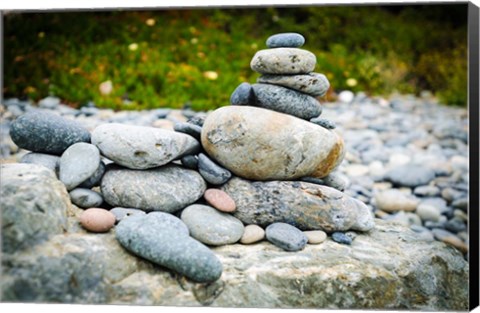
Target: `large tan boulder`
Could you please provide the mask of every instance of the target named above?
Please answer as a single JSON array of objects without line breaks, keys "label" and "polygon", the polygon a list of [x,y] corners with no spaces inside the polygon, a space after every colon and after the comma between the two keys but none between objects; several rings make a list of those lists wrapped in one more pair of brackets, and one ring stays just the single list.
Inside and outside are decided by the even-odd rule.
[{"label": "large tan boulder", "polygon": [[201,139],[203,147],[211,157],[238,176],[254,180],[285,180],[298,178],[306,176],[325,177],[342,162],[344,154],[344,144],[342,139],[334,132],[321,127],[317,125],[289,115],[255,107],[245,106],[226,106],[218,109],[209,114],[203,126]]}]

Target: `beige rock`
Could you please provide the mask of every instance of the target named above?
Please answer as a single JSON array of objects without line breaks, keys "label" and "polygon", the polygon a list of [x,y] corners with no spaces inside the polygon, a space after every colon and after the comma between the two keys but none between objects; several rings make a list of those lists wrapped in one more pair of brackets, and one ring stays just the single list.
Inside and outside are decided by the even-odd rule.
[{"label": "beige rock", "polygon": [[256,107],[242,106],[226,106],[218,109],[209,114],[205,121],[202,131],[202,145],[209,155],[224,167],[241,177],[254,180],[285,180],[308,176],[321,178],[326,176],[336,168],[344,158],[344,144],[342,139],[334,132],[292,116]]},{"label": "beige rock", "polygon": [[265,237],[265,230],[259,226],[254,224],[250,224],[245,227],[243,236],[241,237],[240,242],[240,243],[245,244],[250,244],[255,243],[264,239]]},{"label": "beige rock", "polygon": [[321,243],[325,241],[327,237],[327,235],[325,232],[321,231],[304,231],[303,233],[305,234],[308,239],[308,243],[311,244],[317,244]]},{"label": "beige rock", "polygon": [[397,189],[391,189],[380,192],[375,195],[375,201],[377,208],[383,211],[391,213],[391,212],[404,211],[414,211],[417,207],[419,201],[413,197],[410,197],[403,192]]},{"label": "beige rock", "polygon": [[306,50],[295,48],[276,48],[274,49],[267,49],[258,51],[251,60],[250,67],[255,71],[264,74],[306,74],[312,72],[315,68],[316,62],[316,58],[314,54]]}]

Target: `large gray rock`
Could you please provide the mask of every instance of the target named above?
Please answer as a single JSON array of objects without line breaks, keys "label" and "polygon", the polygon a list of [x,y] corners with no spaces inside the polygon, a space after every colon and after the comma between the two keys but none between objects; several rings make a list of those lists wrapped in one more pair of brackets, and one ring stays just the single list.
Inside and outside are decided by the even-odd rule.
[{"label": "large gray rock", "polygon": [[11,124],[10,134],[14,143],[21,148],[35,152],[58,155],[60,155],[70,146],[78,142],[90,142],[90,134],[88,130],[76,121],[63,118],[56,114],[38,110],[26,113],[18,118]]},{"label": "large gray rock", "polygon": [[306,50],[295,48],[276,48],[272,49],[259,50],[254,56],[250,62],[251,69],[262,74],[306,74],[314,71],[316,63],[316,58],[314,54]]},{"label": "large gray rock", "polygon": [[26,248],[48,239],[52,235],[62,233],[67,229],[67,209],[71,204],[65,187],[56,177],[54,172],[40,165],[30,164],[11,163],[1,165],[1,188],[0,192],[2,221],[2,252],[7,253],[12,253]]},{"label": "large gray rock", "polygon": [[258,78],[257,82],[261,83],[265,83],[277,85],[293,89],[310,95],[316,97],[325,95],[330,86],[329,82],[325,75],[318,73],[308,73],[310,74],[296,75],[263,75]]},{"label": "large gray rock", "polygon": [[113,206],[140,209],[146,211],[162,211],[172,213],[184,208],[197,200],[202,196],[206,189],[206,183],[198,172],[175,165],[167,165],[159,168],[144,170],[133,170],[114,166],[109,168],[102,178],[101,189],[105,202]]},{"label": "large gray rock", "polygon": [[223,265],[223,276],[214,283],[208,284],[193,283],[128,252],[115,240],[113,232],[105,234],[75,234],[57,235],[49,241],[17,254],[2,256],[2,300],[10,302],[45,302],[136,305],[240,307],[273,308],[351,309],[458,311],[468,311],[469,296],[468,291],[469,265],[458,251],[440,242],[430,242],[419,240],[417,234],[403,226],[378,220],[375,229],[368,233],[358,235],[351,246],[341,245],[329,239],[318,245],[308,245],[302,250],[294,253],[281,250],[266,241],[251,245],[236,244],[213,248],[214,252]]},{"label": "large gray rock", "polygon": [[344,142],[335,132],[327,130],[319,126],[292,116],[260,108],[247,106],[226,106],[218,109],[210,113],[205,121],[202,131],[202,144],[207,153],[220,164],[240,177],[256,180],[275,180],[292,179],[306,176],[325,177],[338,166],[343,159],[344,153]]},{"label": "large gray rock", "polygon": [[173,131],[158,128],[111,123],[98,126],[92,133],[92,143],[96,145],[104,156],[118,164],[133,169],[145,169],[157,167],[168,163],[185,155],[198,153],[200,149],[200,143],[189,135]]},{"label": "large gray rock", "polygon": [[321,104],[315,98],[304,93],[280,86],[268,84],[253,84],[252,86],[255,96],[255,106],[264,108],[282,113],[288,114],[302,119],[309,120],[320,115],[322,111]]},{"label": "large gray rock", "polygon": [[[188,230],[185,234],[186,227],[180,230],[177,226],[172,226],[172,221],[166,219],[160,215],[148,214],[143,216],[139,215],[130,217],[119,222],[116,228],[116,237],[124,247],[135,254],[183,275],[197,282],[212,282],[220,278],[222,271],[222,265],[214,253],[205,246],[196,240],[188,236]],[[171,219],[177,219],[179,223],[183,224],[179,219],[171,215]]]},{"label": "large gray rock", "polygon": [[365,204],[335,189],[325,186],[302,182],[285,181],[253,182],[237,178],[233,178],[221,188],[234,199],[237,208],[233,215],[246,224],[255,224],[265,227],[276,222],[282,222],[290,224],[302,230],[323,230],[327,232],[352,230],[367,231],[374,227],[373,215]]}]

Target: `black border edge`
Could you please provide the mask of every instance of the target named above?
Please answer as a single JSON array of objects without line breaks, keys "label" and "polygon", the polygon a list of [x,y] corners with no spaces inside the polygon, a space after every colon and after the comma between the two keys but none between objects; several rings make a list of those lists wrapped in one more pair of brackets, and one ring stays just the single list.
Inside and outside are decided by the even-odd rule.
[{"label": "black border edge", "polygon": [[479,211],[479,133],[478,135],[479,127],[479,7],[469,1],[468,8],[468,40],[469,44],[468,57],[468,62],[469,88],[468,92],[469,118],[470,127],[469,136],[469,160],[470,172],[469,205],[469,266],[470,275],[469,288],[469,309],[472,310],[479,306]]}]

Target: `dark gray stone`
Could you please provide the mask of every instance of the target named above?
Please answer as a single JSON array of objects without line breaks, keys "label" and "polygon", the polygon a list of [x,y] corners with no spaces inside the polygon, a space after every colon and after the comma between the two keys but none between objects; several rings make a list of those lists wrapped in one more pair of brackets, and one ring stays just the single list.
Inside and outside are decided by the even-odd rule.
[{"label": "dark gray stone", "polygon": [[105,201],[114,207],[124,207],[135,208],[147,211],[160,211],[172,213],[182,209],[201,198],[206,189],[206,184],[198,172],[175,165],[167,165],[162,167],[145,170],[134,170],[113,166],[109,168],[102,178],[101,187],[102,193]]},{"label": "dark gray stone", "polygon": [[49,154],[60,155],[70,146],[79,142],[90,142],[90,134],[88,130],[78,123],[72,120],[65,119],[53,113],[44,112],[38,111],[27,113],[17,118],[11,126],[10,135],[15,144],[21,148],[35,152],[45,153]]},{"label": "dark gray stone", "polygon": [[311,118],[310,122],[314,123],[327,129],[334,129],[336,128],[336,124],[332,121],[327,119],[317,117],[312,119]]},{"label": "dark gray stone", "polygon": [[99,207],[103,203],[103,199],[101,194],[92,190],[83,188],[76,188],[69,192],[72,203],[79,207],[84,208],[94,208]]},{"label": "dark gray stone", "polygon": [[198,282],[212,282],[220,278],[222,271],[222,265],[214,253],[205,246],[170,224],[156,215],[149,214],[142,216],[133,216],[122,220],[116,227],[116,237],[121,244],[128,250],[152,262],[165,267]]},{"label": "dark gray stone", "polygon": [[84,188],[90,189],[96,186],[99,186],[102,178],[106,170],[106,166],[104,162],[102,161],[101,160],[98,168],[91,177],[86,180],[79,185],[79,187]]},{"label": "dark gray stone", "polygon": [[303,46],[304,42],[305,44],[305,39],[301,34],[297,33],[281,33],[270,36],[266,41],[266,43],[267,47],[271,48],[288,47],[294,47],[294,48]]},{"label": "dark gray stone", "polygon": [[351,244],[353,240],[352,238],[344,233],[340,232],[333,232],[331,236],[333,241],[337,242],[338,243],[349,245],[351,245]]},{"label": "dark gray stone", "polygon": [[260,76],[257,80],[258,83],[264,83],[282,86],[288,88],[310,95],[314,97],[324,96],[328,90],[330,86],[329,82],[325,75],[317,73],[308,73],[310,74],[294,75],[264,75]]},{"label": "dark gray stone", "polygon": [[72,190],[73,189],[94,175],[100,166],[101,159],[100,158],[100,153],[96,146],[86,143],[76,143],[68,148],[62,155],[60,159],[59,172],[59,179],[64,183],[68,190]]},{"label": "dark gray stone", "polygon": [[210,183],[214,185],[220,185],[225,183],[232,177],[231,172],[224,168],[214,162],[204,154],[200,153],[198,156],[198,168],[200,173],[205,180]]},{"label": "dark gray stone", "polygon": [[188,123],[196,125],[202,127],[206,117],[206,114],[204,113],[197,113],[196,115],[188,119]]},{"label": "dark gray stone", "polygon": [[41,165],[51,170],[56,174],[58,174],[60,159],[60,157],[53,155],[48,154],[38,153],[31,152],[26,154],[20,159],[20,163],[34,164]]},{"label": "dark gray stone", "polygon": [[309,120],[320,115],[322,111],[322,106],[316,99],[308,95],[298,92],[294,90],[279,86],[267,84],[253,84],[252,87],[254,91],[256,101],[255,102],[255,106],[295,116],[302,119]]},{"label": "dark gray stone", "polygon": [[249,83],[243,82],[245,83],[242,83],[235,89],[230,98],[230,104],[233,105],[254,105],[255,101],[254,95],[252,87]]},{"label": "dark gray stone", "polygon": [[63,233],[67,227],[67,209],[71,204],[65,188],[52,171],[40,165],[32,164],[11,163],[1,165],[1,185],[0,192],[2,216],[2,252],[7,253],[13,253],[27,248],[46,240],[52,235]]},{"label": "dark gray stone", "polygon": [[194,124],[188,123],[179,122],[174,124],[174,130],[178,132],[184,133],[193,137],[199,141],[201,140],[201,135],[202,127]]},{"label": "dark gray stone", "polygon": [[367,231],[374,227],[374,221],[373,216],[368,207],[364,204],[335,189],[329,187],[297,181],[288,181],[252,182],[235,177],[221,188],[233,199],[237,208],[233,215],[241,220],[245,225],[254,224],[264,227],[276,222],[282,222],[290,224],[302,230],[323,230],[327,232],[352,230]]},{"label": "dark gray stone", "polygon": [[267,240],[276,246],[287,251],[297,251],[301,250],[307,245],[308,239],[306,235],[301,231],[297,228],[289,224],[280,222],[278,223],[274,223],[268,226],[265,231]]},{"label": "dark gray stone", "polygon": [[413,188],[422,185],[426,185],[435,178],[435,171],[425,166],[413,164],[407,164],[395,168],[386,173],[385,178],[393,183],[393,184],[401,186],[409,187]]},{"label": "dark gray stone", "polygon": [[130,208],[125,208],[117,207],[112,209],[111,208],[110,212],[115,215],[116,221],[117,223],[123,219],[130,216],[139,215],[145,215],[146,213],[147,212],[138,209]]},{"label": "dark gray stone", "polygon": [[449,220],[444,224],[446,230],[448,230],[452,232],[457,233],[468,230],[467,229],[467,227],[465,223],[460,219],[456,218],[453,218]]},{"label": "dark gray stone", "polygon": [[181,219],[187,226],[192,237],[205,244],[217,246],[221,245],[232,244],[240,240],[244,232],[244,227],[241,221],[229,214],[221,212],[209,206],[203,205],[192,205],[182,210]]},{"label": "dark gray stone", "polygon": [[198,168],[198,160],[197,156],[192,155],[188,155],[181,158],[181,162],[183,166],[189,169],[197,170]]}]

